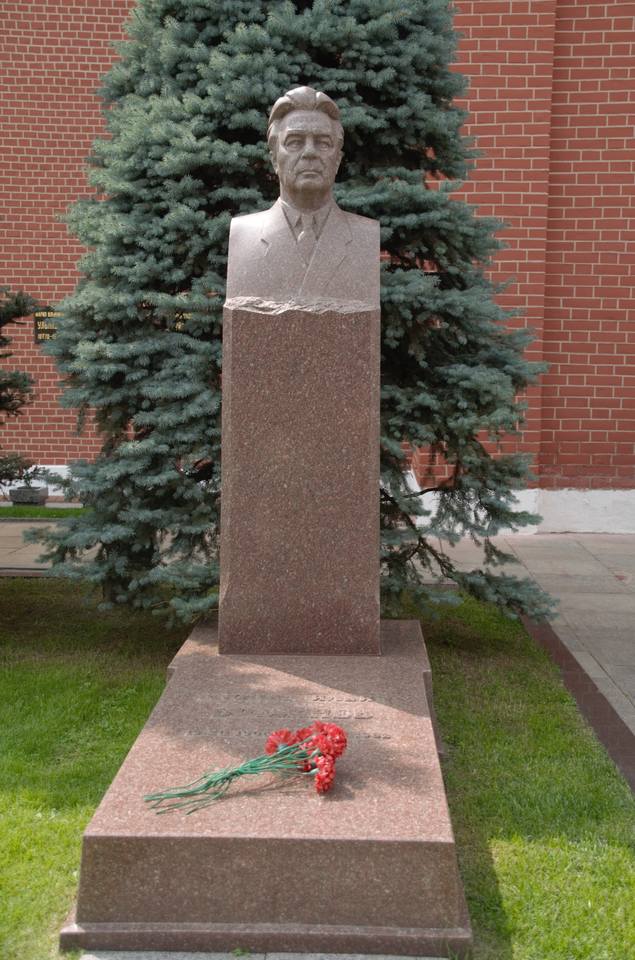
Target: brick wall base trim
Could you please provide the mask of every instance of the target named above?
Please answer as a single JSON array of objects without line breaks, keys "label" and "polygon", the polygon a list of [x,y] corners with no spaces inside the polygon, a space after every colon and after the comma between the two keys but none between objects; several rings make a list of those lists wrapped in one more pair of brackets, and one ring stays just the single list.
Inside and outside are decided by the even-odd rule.
[{"label": "brick wall base trim", "polygon": [[537,533],[584,533],[635,534],[635,489],[596,489],[592,490],[574,489],[561,490],[535,490],[523,491],[523,497],[528,497],[530,504],[528,508],[542,516],[543,522],[531,531]]},{"label": "brick wall base trim", "polygon": [[[517,492],[518,508],[541,515],[542,521],[539,525],[523,528],[515,533],[530,536],[534,534],[561,533],[635,534],[635,490],[631,489],[565,489],[559,490],[534,488]],[[424,508],[434,511],[435,495],[430,494],[423,497]],[[409,481],[413,491],[418,489],[413,475],[409,473]],[[509,533],[509,530],[501,530],[501,534]]]}]

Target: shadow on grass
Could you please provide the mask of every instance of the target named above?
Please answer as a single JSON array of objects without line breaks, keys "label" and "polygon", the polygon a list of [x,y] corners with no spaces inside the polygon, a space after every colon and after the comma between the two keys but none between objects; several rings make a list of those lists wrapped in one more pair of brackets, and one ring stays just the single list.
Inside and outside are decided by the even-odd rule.
[{"label": "shadow on grass", "polygon": [[146,611],[133,612],[120,607],[107,611],[98,610],[99,596],[89,585],[49,577],[28,579],[16,578],[0,580],[0,654],[6,657],[27,659],[34,658],[47,659],[109,655],[113,666],[131,661],[156,664],[162,660],[167,664],[189,633],[190,628],[182,625],[169,630],[162,619]]}]

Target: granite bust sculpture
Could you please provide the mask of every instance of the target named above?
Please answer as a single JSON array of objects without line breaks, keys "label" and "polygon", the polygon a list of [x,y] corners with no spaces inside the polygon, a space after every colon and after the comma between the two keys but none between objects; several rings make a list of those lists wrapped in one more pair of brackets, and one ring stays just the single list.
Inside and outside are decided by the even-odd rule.
[{"label": "granite bust sculpture", "polygon": [[343,211],[334,201],[332,189],[342,156],[343,130],[337,105],[325,94],[310,87],[299,87],[289,91],[277,100],[270,113],[267,137],[273,165],[280,182],[280,197],[269,210],[234,218],[230,230],[227,284],[227,298],[250,297],[276,302],[300,300],[341,300],[379,304],[379,222]]}]

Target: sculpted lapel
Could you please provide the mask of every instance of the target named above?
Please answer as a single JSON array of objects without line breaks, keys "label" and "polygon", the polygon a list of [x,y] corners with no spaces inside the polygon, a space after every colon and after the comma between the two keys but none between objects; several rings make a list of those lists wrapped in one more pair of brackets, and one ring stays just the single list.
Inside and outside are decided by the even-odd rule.
[{"label": "sculpted lapel", "polygon": [[338,271],[347,257],[349,244],[352,240],[352,234],[345,215],[334,203],[315,247],[314,253],[303,280],[299,291],[301,295],[309,296],[327,293],[334,282]]},{"label": "sculpted lapel", "polygon": [[278,290],[309,297],[329,294],[329,288],[336,285],[336,276],[347,260],[353,236],[346,215],[334,203],[316,245],[310,264],[307,268],[299,256],[296,241],[283,210],[280,199],[263,216],[258,253],[265,262],[271,257],[271,267],[278,276]]},{"label": "sculpted lapel", "polygon": [[305,274],[306,268],[299,255],[296,241],[283,210],[279,198],[271,209],[266,212],[261,232],[261,245],[262,255],[265,259],[270,256],[275,259],[275,272],[285,277],[282,285],[283,289],[299,290]]}]

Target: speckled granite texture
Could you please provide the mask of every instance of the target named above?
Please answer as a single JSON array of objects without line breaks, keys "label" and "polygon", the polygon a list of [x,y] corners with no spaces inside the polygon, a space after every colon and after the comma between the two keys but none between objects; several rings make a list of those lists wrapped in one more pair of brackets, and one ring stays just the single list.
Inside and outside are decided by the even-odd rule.
[{"label": "speckled granite texture", "polygon": [[223,432],[221,533],[220,648],[222,653],[280,653],[379,654],[379,310],[362,306],[350,310],[346,304],[279,306],[241,299],[239,306],[225,305],[223,341]]},{"label": "speckled granite texture", "polygon": [[[218,656],[213,630],[197,629],[174,661],[168,686],[84,834],[78,907],[61,934],[63,947],[130,950],[223,950],[391,953],[419,956],[462,955],[471,938],[426,693],[427,658],[417,621],[393,621],[382,624],[383,656]],[[175,813],[157,817],[140,799],[147,792],[192,780],[206,769],[224,767],[260,753],[268,731],[307,723],[315,719],[331,719],[344,725],[349,735],[349,750],[338,763],[338,778],[330,795],[320,799],[308,777],[243,780],[224,800],[191,816]]]}]

